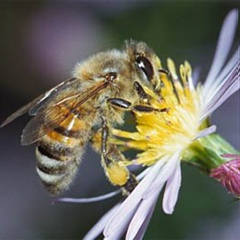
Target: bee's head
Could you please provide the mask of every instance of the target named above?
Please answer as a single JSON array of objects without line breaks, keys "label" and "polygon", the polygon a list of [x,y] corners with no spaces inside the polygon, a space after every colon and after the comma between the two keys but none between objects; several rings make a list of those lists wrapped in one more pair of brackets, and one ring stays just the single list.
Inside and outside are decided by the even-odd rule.
[{"label": "bee's head", "polygon": [[130,40],[125,42],[125,50],[130,58],[130,62],[132,62],[133,63],[138,75],[141,82],[145,85],[151,85],[155,91],[156,90],[159,89],[160,85],[159,70],[161,68],[161,64],[159,59],[152,49],[148,47],[146,43]]}]

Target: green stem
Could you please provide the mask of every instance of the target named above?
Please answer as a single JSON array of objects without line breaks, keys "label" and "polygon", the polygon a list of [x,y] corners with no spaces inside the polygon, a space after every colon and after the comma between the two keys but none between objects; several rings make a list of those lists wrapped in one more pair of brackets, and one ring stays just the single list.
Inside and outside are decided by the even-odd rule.
[{"label": "green stem", "polygon": [[189,163],[194,165],[200,168],[204,171],[209,173],[212,168],[215,168],[228,161],[228,159],[222,157],[223,154],[235,153],[239,152],[231,146],[226,140],[219,135],[217,134],[212,134],[202,138],[201,138],[193,142],[190,147],[183,152],[182,159]]}]

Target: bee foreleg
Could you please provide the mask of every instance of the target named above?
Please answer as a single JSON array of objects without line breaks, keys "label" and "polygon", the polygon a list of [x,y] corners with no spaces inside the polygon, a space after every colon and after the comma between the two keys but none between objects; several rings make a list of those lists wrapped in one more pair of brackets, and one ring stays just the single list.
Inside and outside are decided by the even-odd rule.
[{"label": "bee foreleg", "polygon": [[106,101],[109,103],[113,105],[114,106],[116,106],[125,110],[132,110],[131,107],[132,107],[132,103],[128,101],[121,98],[110,98]]},{"label": "bee foreleg", "polygon": [[134,82],[134,87],[141,101],[142,100],[144,103],[149,104],[149,98],[147,94],[139,82]]}]

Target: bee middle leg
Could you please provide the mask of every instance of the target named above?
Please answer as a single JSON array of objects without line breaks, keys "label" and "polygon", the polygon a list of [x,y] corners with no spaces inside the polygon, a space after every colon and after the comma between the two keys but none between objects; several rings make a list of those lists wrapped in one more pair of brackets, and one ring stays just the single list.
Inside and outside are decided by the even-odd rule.
[{"label": "bee middle leg", "polygon": [[101,163],[103,167],[105,173],[108,179],[114,186],[118,186],[122,188],[123,195],[129,195],[134,189],[137,186],[138,182],[134,174],[130,173],[125,164],[126,160],[124,156],[119,150],[116,145],[111,143],[108,141],[109,133],[109,128],[107,124],[107,120],[102,116],[102,127],[100,131],[96,132],[91,141],[93,146],[96,151],[101,153]]},{"label": "bee middle leg", "polygon": [[109,98],[107,101],[112,104],[112,105],[120,108],[126,111],[130,111],[147,112],[167,112],[168,110],[169,109],[165,108],[160,109],[145,105],[132,105],[132,103],[124,99],[120,98]]}]

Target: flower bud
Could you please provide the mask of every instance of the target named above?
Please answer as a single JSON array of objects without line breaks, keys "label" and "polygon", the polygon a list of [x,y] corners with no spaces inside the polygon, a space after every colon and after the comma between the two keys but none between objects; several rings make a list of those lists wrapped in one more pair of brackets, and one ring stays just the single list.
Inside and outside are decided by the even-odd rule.
[{"label": "flower bud", "polygon": [[226,155],[222,155],[222,157],[231,159],[231,160],[223,164],[218,167],[211,170],[211,172],[210,177],[214,178],[220,182],[223,186],[227,188],[229,192],[233,194],[237,197],[240,197],[240,155],[234,154],[224,154]]}]

